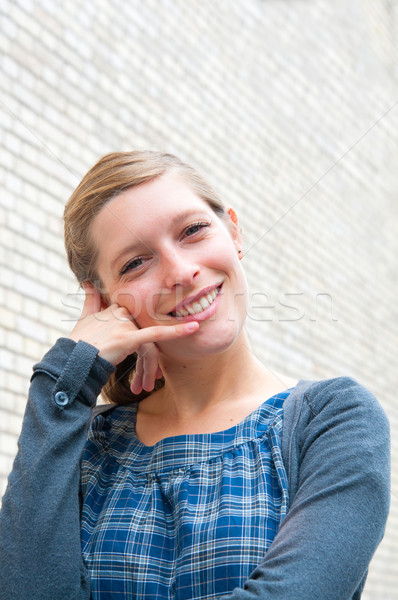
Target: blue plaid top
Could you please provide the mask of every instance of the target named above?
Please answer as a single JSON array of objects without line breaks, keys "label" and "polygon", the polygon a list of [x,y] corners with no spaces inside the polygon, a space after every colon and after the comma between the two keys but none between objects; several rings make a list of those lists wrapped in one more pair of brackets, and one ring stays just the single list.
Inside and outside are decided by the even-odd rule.
[{"label": "blue plaid top", "polygon": [[239,424],[223,432],[169,437],[150,447],[142,444],[135,435],[136,406],[119,407],[94,419],[84,453],[82,465],[82,541],[83,555],[92,579],[92,600],[134,599],[147,600],[208,600],[222,596],[241,586],[264,556],[275,536],[286,512],[288,499],[287,478],[281,455],[282,413],[283,402],[291,390],[287,390],[270,398]]}]

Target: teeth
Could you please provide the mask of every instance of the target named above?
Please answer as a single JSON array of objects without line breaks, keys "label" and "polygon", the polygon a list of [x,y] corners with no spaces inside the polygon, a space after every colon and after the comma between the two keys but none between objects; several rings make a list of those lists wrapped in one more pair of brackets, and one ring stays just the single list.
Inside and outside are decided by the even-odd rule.
[{"label": "teeth", "polygon": [[205,309],[210,306],[210,302],[208,301],[206,297],[203,297],[200,301],[200,305],[201,305],[203,309]]},{"label": "teeth", "polygon": [[203,311],[210,306],[218,294],[219,289],[214,289],[213,291],[202,297],[191,305],[184,308],[179,311],[176,311],[175,315],[180,317],[188,315],[188,314],[193,315]]}]

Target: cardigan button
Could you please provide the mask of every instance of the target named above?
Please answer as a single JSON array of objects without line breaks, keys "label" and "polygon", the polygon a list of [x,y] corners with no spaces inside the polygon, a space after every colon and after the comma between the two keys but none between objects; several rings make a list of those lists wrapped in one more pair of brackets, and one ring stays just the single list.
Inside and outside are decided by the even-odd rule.
[{"label": "cardigan button", "polygon": [[69,397],[67,393],[63,391],[60,391],[55,394],[54,398],[55,402],[59,407],[63,407],[69,404]]}]

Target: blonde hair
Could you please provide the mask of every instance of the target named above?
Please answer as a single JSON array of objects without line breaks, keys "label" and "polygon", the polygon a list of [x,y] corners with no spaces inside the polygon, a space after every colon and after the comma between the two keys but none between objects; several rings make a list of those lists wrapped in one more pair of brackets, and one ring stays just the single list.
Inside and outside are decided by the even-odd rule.
[{"label": "blonde hair", "polygon": [[[172,171],[176,173],[190,186],[193,191],[207,203],[218,216],[225,219],[225,208],[216,193],[203,177],[194,169],[172,154],[151,151],[112,152],[102,157],[87,173],[72,194],[65,207],[64,214],[64,225],[65,245],[68,262],[79,283],[90,281],[97,287],[102,284],[96,271],[97,251],[91,237],[91,223],[103,207],[124,190],[141,185]],[[130,382],[136,363],[136,355],[132,354],[120,363],[102,391],[102,395],[111,402],[121,404],[136,402],[149,394],[144,392],[137,396],[130,392]],[[156,383],[157,389],[165,383],[161,380]]]}]

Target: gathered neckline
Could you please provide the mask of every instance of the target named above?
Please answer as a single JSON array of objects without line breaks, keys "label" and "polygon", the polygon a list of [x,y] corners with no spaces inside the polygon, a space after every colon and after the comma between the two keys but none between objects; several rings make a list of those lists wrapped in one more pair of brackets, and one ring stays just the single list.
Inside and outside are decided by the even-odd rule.
[{"label": "gathered neckline", "polygon": [[[282,419],[281,415],[283,406],[286,399],[294,389],[293,387],[273,395],[238,423],[225,430],[209,433],[182,434],[163,438],[151,446],[143,444],[137,437],[135,433],[135,419],[137,411],[137,406],[118,406],[104,419],[108,422],[105,428],[99,427],[107,438],[107,453],[111,456],[120,464],[129,469],[143,472],[172,470],[218,458],[222,455],[235,451],[238,447],[248,443],[257,443],[259,439],[266,437],[269,429],[277,419],[281,425]],[[126,419],[126,412],[130,414]]]}]

